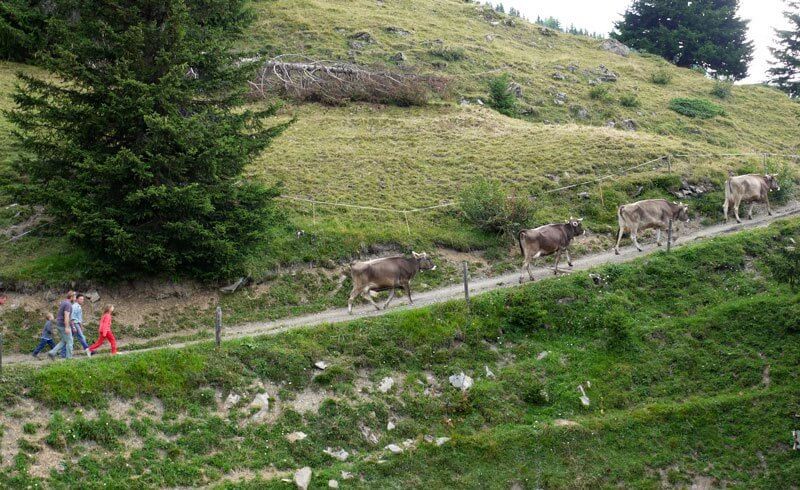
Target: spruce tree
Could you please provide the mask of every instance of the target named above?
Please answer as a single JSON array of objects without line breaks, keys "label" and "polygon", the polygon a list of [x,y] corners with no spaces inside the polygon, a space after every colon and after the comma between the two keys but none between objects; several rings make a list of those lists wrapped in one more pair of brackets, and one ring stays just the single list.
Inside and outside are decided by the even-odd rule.
[{"label": "spruce tree", "polygon": [[778,38],[778,47],[769,49],[776,61],[772,63],[773,67],[768,70],[770,77],[770,83],[787,93],[792,98],[800,98],[800,1],[787,1],[788,9],[783,13],[791,26],[785,30],[775,30]]},{"label": "spruce tree", "polygon": [[249,246],[261,238],[275,218],[271,201],[277,190],[240,179],[244,167],[284,126],[267,126],[270,110],[259,113],[242,109],[249,67],[237,62],[232,52],[233,44],[251,18],[243,0],[64,0],[70,15],[53,17],[49,22],[55,43],[42,62],[53,76],[41,77],[21,74],[14,98],[17,107],[7,115],[16,126],[24,156],[14,164],[21,178],[14,189],[25,202],[44,205],[55,224],[76,245],[88,251],[96,272],[112,272],[182,273],[201,278],[227,277],[240,271]]},{"label": "spruce tree", "polygon": [[748,22],[736,16],[740,0],[635,0],[625,13],[623,20],[615,24],[616,32],[611,32],[611,37],[633,48],[659,55],[678,66],[687,67],[700,66],[721,76],[739,79],[746,77],[748,65],[752,58],[753,44],[746,39]]}]

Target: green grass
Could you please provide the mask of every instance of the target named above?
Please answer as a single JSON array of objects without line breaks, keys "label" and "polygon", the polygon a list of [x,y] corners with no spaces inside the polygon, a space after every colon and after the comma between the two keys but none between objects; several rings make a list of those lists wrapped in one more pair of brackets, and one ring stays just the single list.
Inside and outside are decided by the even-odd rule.
[{"label": "green grass", "polygon": [[[597,270],[605,284],[596,287],[585,272],[475,297],[471,315],[461,302],[268,337],[226,342],[218,353],[210,345],[51,365],[34,371],[13,367],[0,385],[0,402],[7,413],[17,411],[26,425],[25,405],[42,404],[54,412],[44,432],[20,444],[14,464],[0,468],[0,487],[44,484],[28,472],[38,457],[32,447],[43,444],[71,454],[76,462],[51,474],[48,486],[119,486],[227,485],[222,478],[234,472],[250,474],[253,489],[282,485],[262,470],[290,470],[308,465],[314,468],[314,485],[322,485],[345,469],[364,478],[347,482],[360,487],[510,487],[515,480],[527,486],[554,488],[689,485],[700,477],[749,488],[790,488],[799,468],[788,444],[798,406],[800,353],[796,350],[800,299],[774,267],[790,238],[800,239],[800,219],[785,220],[766,229],[729,236]],[[272,424],[249,423],[248,401],[260,390],[253,382],[269,383],[268,394],[284,403],[283,411]],[[301,413],[284,405],[306,391],[324,389],[327,397],[315,412]],[[240,408],[220,413],[214,399],[233,391],[244,395]],[[448,387],[447,376],[464,370],[476,383],[465,393]],[[358,393],[356,386],[373,386],[384,376],[394,376],[397,385],[388,393]],[[418,447],[399,456],[383,455],[382,446],[416,438]],[[321,453],[327,447],[345,447],[353,456],[342,464]],[[109,407],[115,399],[129,400],[131,417],[110,414]],[[151,397],[165,404],[164,416],[141,409]],[[588,381],[591,406],[582,407],[576,387]],[[421,441],[425,434],[453,438],[441,448]],[[283,436],[298,429],[308,434],[308,439],[290,445]],[[372,445],[360,435],[363,424],[377,432],[379,443]],[[322,358],[332,366],[318,376],[312,365]],[[555,427],[555,419],[575,420],[577,427]],[[390,418],[398,423],[393,432],[383,430]],[[489,366],[497,377],[487,379],[484,366]],[[29,402],[14,406],[23,395]],[[427,384],[431,375],[439,386]]]}]

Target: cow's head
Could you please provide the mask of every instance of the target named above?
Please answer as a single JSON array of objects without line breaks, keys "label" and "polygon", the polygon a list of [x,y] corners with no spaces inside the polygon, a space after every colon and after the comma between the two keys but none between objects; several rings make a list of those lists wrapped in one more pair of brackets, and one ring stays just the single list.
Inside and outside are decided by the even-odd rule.
[{"label": "cow's head", "polygon": [[573,236],[577,236],[586,234],[584,228],[583,230],[582,224],[583,218],[575,218],[571,217],[567,222],[568,225],[572,227],[573,231]]},{"label": "cow's head", "polygon": [[420,253],[412,252],[413,257],[418,261],[420,270],[435,270],[436,266],[426,252]]},{"label": "cow's head", "polygon": [[780,187],[776,176],[771,174],[765,174],[764,178],[767,184],[769,191],[779,191]]},{"label": "cow's head", "polygon": [[688,205],[678,202],[680,203],[673,203],[678,206],[677,213],[674,219],[685,222],[689,222],[690,220],[688,213],[688,209],[689,209]]}]

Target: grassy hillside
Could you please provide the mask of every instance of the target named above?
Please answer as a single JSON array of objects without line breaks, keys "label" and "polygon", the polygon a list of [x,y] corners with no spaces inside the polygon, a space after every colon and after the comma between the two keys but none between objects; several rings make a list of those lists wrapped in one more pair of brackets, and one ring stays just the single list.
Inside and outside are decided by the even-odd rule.
[{"label": "grassy hillside", "polygon": [[[223,488],[286,488],[280,480],[306,464],[314,469],[312,488],[323,488],[329,479],[338,479],[343,487],[374,488],[427,487],[508,488],[518,482],[523,488],[672,487],[707,484],[753,488],[788,488],[795,482],[799,464],[789,444],[800,397],[797,342],[800,296],[780,280],[787,264],[785,247],[800,238],[800,220],[794,218],[759,231],[740,234],[596,271],[605,281],[596,286],[586,272],[474,298],[471,315],[461,301],[347,324],[225,343],[219,352],[208,346],[60,363],[34,371],[19,367],[5,372],[1,392],[0,486],[162,487],[206,485]],[[463,371],[476,381],[466,392],[451,387],[447,377]],[[270,395],[270,408],[261,413],[249,404],[260,392]],[[340,462],[322,452],[325,448],[348,450],[348,460]],[[377,386],[388,376],[395,382],[384,394]],[[390,443],[406,447],[399,456],[383,448]],[[291,443],[285,437],[298,430],[308,437]],[[578,385],[584,386],[590,405],[580,403]],[[223,406],[229,394],[242,395],[239,401]],[[312,367],[321,359],[330,365],[324,372]],[[439,447],[430,438],[448,437]],[[354,477],[344,481],[342,471]]]},{"label": "grassy hillside", "polygon": [[[725,101],[710,95],[714,83],[694,71],[676,68],[657,58],[638,54],[622,57],[600,48],[601,41],[547,31],[518,19],[510,19],[476,4],[454,0],[375,2],[371,0],[255,0],[256,21],[243,40],[242,50],[259,50],[267,55],[290,54],[447,76],[451,81],[449,93],[424,107],[402,108],[353,103],[341,108],[288,102],[282,113],[297,120],[249,169],[250,176],[284,184],[286,194],[320,200],[401,209],[437,204],[457,198],[459,192],[481,177],[500,180],[511,193],[523,196],[629,167],[666,153],[710,154],[761,151],[796,153],[800,107],[775,90],[758,86],[736,86]],[[303,262],[347,261],[375,244],[392,244],[403,250],[444,247],[489,250],[492,260],[506,260],[513,244],[506,238],[486,235],[463,221],[455,209],[409,215],[345,209],[286,202],[287,220],[264,247],[254,253],[248,269],[255,278],[263,278],[275,266]],[[675,161],[675,176],[655,178],[664,170],[640,169],[633,175],[618,178],[603,188],[576,189],[536,200],[526,224],[531,226],[573,215],[585,215],[590,230],[606,234],[612,228],[617,204],[631,200],[642,185],[647,197],[667,196],[680,185],[680,178],[711,183],[717,190],[689,203],[701,216],[719,220],[720,185],[728,171],[763,170],[761,158],[696,157]],[[37,284],[62,284],[86,276],[80,263],[86,259],[68,246],[60,235],[47,229],[17,243],[0,245],[0,277]],[[487,80],[504,72],[522,87],[522,119],[507,118],[476,102],[487,99]],[[713,100],[726,114],[705,120],[678,115],[667,107],[673,97],[697,97]],[[8,93],[17,65],[0,64],[0,91]],[[616,81],[597,83],[601,65],[618,76]],[[769,168],[776,172],[791,161],[777,157],[769,160]],[[1,209],[6,224],[26,218]],[[637,131],[620,130],[623,120],[634,120]],[[652,83],[654,74],[666,74],[667,85]],[[7,126],[0,126],[0,144],[8,143]],[[590,191],[590,200],[578,199],[577,192]],[[621,99],[636,100],[637,107],[624,106]],[[298,229],[306,230],[306,239],[295,238]],[[390,61],[400,51],[407,61]],[[608,246],[604,234],[598,244]]]}]

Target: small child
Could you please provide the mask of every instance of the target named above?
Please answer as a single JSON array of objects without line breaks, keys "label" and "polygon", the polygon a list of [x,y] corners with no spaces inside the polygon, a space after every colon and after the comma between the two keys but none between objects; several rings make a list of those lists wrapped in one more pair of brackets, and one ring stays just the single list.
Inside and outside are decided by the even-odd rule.
[{"label": "small child", "polygon": [[111,330],[112,318],[114,307],[113,305],[107,305],[105,308],[99,324],[99,338],[94,344],[89,347],[89,353],[92,354],[103,344],[106,339],[111,343],[111,351],[112,355],[117,354],[117,347],[115,338]]},{"label": "small child", "polygon": [[45,316],[46,322],[43,329],[40,337],[40,341],[38,345],[33,352],[32,355],[35,359],[38,359],[38,355],[44,348],[46,345],[50,349],[54,348],[55,344],[53,340],[53,328],[52,323],[54,319],[53,314],[48,312]]}]

